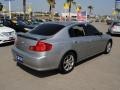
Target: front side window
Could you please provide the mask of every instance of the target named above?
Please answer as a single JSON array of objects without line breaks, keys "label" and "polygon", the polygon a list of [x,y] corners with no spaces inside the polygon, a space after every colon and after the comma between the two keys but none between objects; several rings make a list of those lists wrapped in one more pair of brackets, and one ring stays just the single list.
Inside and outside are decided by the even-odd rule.
[{"label": "front side window", "polygon": [[61,30],[61,29],[65,27],[66,26],[55,24],[42,24],[40,25],[30,32],[31,34],[35,34],[45,36],[51,36],[55,34]]},{"label": "front side window", "polygon": [[90,25],[86,25],[88,26],[85,26],[85,34],[86,36],[90,36],[99,35],[100,33],[96,28]]}]

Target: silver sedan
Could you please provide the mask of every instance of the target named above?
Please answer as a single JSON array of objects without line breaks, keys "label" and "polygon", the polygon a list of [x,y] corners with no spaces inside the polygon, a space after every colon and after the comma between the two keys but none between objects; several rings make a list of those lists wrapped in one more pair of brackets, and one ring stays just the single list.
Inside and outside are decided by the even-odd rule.
[{"label": "silver sedan", "polygon": [[27,33],[23,34],[18,34],[18,37],[12,50],[14,58],[14,60],[18,63],[22,64],[32,69],[40,71],[47,70],[55,69],[59,69],[61,73],[67,73],[73,70],[76,62],[77,63],[80,62],[80,61],[95,55],[103,52],[107,54],[108,53],[111,51],[112,45],[112,39],[110,35],[104,34],[100,32],[93,26],[87,23],[67,22],[48,22],[40,25],[33,30]]},{"label": "silver sedan", "polygon": [[108,29],[108,32],[107,33],[111,35],[120,35],[120,21],[114,21],[110,26]]}]

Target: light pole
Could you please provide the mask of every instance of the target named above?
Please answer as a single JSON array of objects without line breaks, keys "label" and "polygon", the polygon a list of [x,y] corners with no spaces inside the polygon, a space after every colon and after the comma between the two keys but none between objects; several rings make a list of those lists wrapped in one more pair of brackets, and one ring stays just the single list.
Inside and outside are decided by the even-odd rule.
[{"label": "light pole", "polygon": [[118,13],[117,18],[119,18],[120,16],[120,0],[115,0],[115,9]]},{"label": "light pole", "polygon": [[8,1],[9,13],[9,19],[13,18],[12,17],[11,12],[12,11],[11,8],[11,1],[16,1],[14,0],[6,0],[4,1]]},{"label": "light pole", "polygon": [[0,14],[3,8],[3,6],[1,2],[0,5]]},{"label": "light pole", "polygon": [[9,0],[8,4],[9,2],[9,19],[11,19],[11,0]]},{"label": "light pole", "polygon": [[26,19],[26,0],[23,0],[23,9],[24,15],[24,19]]}]

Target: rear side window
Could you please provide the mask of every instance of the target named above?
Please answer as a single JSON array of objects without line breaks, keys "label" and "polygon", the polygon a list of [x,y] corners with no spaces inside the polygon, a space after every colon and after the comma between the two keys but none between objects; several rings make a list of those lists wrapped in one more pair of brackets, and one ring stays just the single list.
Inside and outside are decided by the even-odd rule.
[{"label": "rear side window", "polygon": [[73,27],[69,29],[69,33],[70,37],[79,37],[84,36],[84,30],[82,26],[80,26],[76,25],[78,26],[73,26]]},{"label": "rear side window", "polygon": [[34,34],[46,36],[50,36],[54,35],[58,32],[63,28],[66,26],[56,24],[52,24],[48,23],[50,24],[42,24],[34,29],[35,30],[33,30],[29,33]]}]

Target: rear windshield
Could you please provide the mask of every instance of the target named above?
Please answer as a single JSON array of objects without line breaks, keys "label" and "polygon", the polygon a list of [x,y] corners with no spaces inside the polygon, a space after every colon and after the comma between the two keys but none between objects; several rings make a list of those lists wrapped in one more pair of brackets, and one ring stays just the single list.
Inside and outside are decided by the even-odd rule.
[{"label": "rear windshield", "polygon": [[33,29],[35,30],[33,30],[29,33],[34,34],[46,36],[51,36],[55,34],[61,30],[61,29],[65,27],[66,26],[55,24],[42,24],[37,27]]}]

